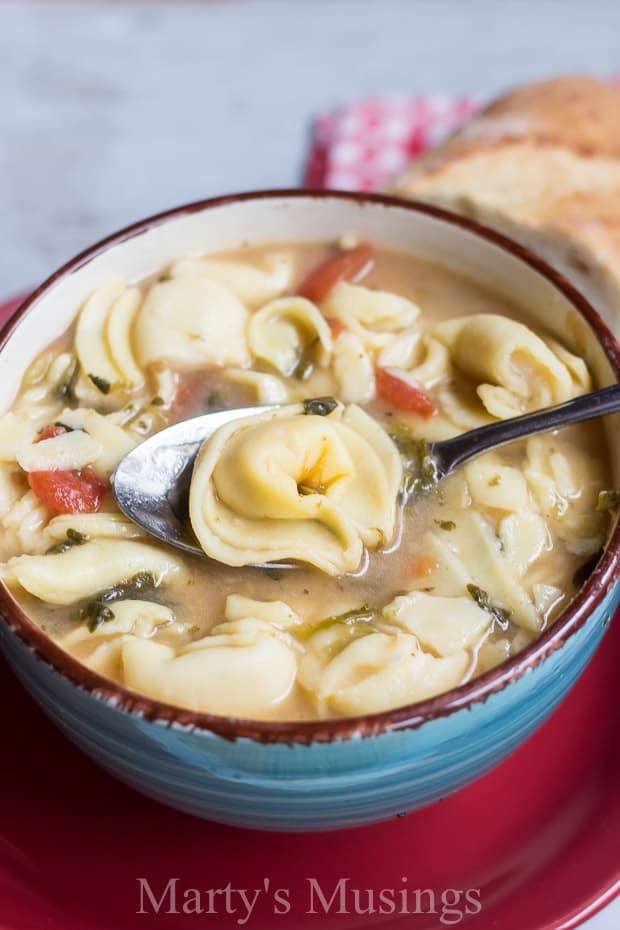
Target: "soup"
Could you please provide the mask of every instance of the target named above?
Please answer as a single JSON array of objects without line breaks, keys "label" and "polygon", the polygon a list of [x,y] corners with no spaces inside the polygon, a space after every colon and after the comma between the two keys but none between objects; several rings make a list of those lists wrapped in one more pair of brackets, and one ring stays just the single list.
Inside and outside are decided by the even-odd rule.
[{"label": "soup", "polygon": [[[194,710],[259,719],[296,720],[371,713],[427,699],[492,668],[534,641],[567,605],[600,552],[610,521],[604,509],[614,503],[601,424],[589,423],[530,438],[473,460],[437,484],[425,443],[571,398],[592,388],[585,362],[527,322],[527,308],[516,307],[464,277],[410,255],[379,251],[348,236],[339,244],[250,247],[228,254],[184,258],[137,286],[105,281],[80,309],[73,327],[37,358],[25,374],[12,410],[0,419],[0,518],[3,528],[1,577],[44,631],[83,664],[143,694]],[[193,557],[156,542],[119,512],[110,489],[110,476],[121,458],[143,439],[174,422],[214,410],[275,404],[277,409],[223,427],[201,448],[190,492],[190,523],[210,560]]]}]

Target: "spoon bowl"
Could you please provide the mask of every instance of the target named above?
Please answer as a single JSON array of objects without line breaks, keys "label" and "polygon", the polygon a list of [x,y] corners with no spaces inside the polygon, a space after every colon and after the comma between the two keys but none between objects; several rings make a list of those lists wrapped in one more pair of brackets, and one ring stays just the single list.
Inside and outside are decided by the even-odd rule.
[{"label": "spoon bowl", "polygon": [[112,484],[118,506],[125,515],[153,536],[190,554],[207,557],[195,538],[188,516],[189,489],[195,458],[201,446],[216,430],[232,421],[267,412],[276,408],[271,405],[218,411],[182,421],[164,429],[144,441],[124,457],[114,472]]},{"label": "spoon bowl", "polygon": [[[278,404],[218,411],[180,422],[157,433],[132,450],[119,464],[113,476],[112,483],[118,506],[125,515],[156,538],[193,555],[207,557],[195,538],[188,515],[189,491],[195,458],[202,444],[217,430],[228,423],[278,409]],[[620,410],[620,383],[583,395],[559,405],[487,425],[446,440],[428,444],[428,453],[435,480],[439,481],[461,464],[478,455],[528,436],[608,414]],[[258,563],[253,567],[289,568],[296,567],[294,562]]]}]

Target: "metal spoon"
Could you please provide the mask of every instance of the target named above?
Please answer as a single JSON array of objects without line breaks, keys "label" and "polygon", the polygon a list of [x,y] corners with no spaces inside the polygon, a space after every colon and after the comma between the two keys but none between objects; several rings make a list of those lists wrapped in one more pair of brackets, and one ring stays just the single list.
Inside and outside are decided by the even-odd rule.
[{"label": "metal spoon", "polygon": [[[112,482],[118,505],[124,514],[155,537],[190,553],[206,557],[193,535],[188,516],[188,493],[195,457],[202,443],[220,427],[230,422],[277,409],[277,404],[215,412],[178,423],[159,432],[136,447],[120,462],[114,474]],[[446,440],[429,444],[428,451],[435,466],[437,480],[441,479],[467,460],[518,439],[615,412],[620,410],[620,383],[576,398],[560,405],[487,425]],[[293,563],[268,563],[269,567],[291,568]]]}]

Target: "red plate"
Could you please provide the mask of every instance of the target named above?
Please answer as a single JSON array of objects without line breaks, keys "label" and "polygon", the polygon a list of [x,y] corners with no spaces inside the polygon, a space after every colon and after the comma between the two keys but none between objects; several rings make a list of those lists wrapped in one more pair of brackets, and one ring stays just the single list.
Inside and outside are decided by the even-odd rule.
[{"label": "red plate", "polygon": [[[455,925],[484,930],[557,930],[576,926],[620,893],[620,746],[617,710],[620,704],[620,622],[617,618],[595,658],[568,699],[538,734],[502,766],[464,791],[428,809],[384,824],[331,834],[290,835],[248,832],[190,818],[148,800],[104,774],[62,737],[24,693],[5,664],[0,660],[0,706],[5,707],[0,785],[0,930],[132,930],[145,927],[230,928],[301,930],[320,924],[326,930],[409,927],[419,930]],[[153,916],[140,915],[140,878],[145,879],[155,898],[160,898],[169,879],[177,878],[177,913],[163,913],[173,900],[166,895],[157,917],[145,894],[145,910]],[[315,879],[327,903],[340,879],[348,879],[341,914],[335,899],[326,916],[315,891],[313,915],[310,879]],[[355,914],[355,890],[360,889],[359,910],[366,910],[370,888],[380,908],[379,890],[384,889],[383,911],[394,901],[394,913]],[[249,919],[237,889],[258,898]],[[478,895],[482,906],[480,913],[457,919]],[[404,888],[408,890],[409,917],[399,913]],[[461,900],[441,918],[443,893],[447,908],[453,903],[459,890]],[[190,909],[199,904],[204,913],[182,912],[184,900]],[[223,891],[212,897],[214,913],[209,914],[209,889]],[[226,913],[228,885],[230,906],[237,913]],[[429,889],[415,902],[415,890]],[[434,896],[435,914],[428,913]]]}]

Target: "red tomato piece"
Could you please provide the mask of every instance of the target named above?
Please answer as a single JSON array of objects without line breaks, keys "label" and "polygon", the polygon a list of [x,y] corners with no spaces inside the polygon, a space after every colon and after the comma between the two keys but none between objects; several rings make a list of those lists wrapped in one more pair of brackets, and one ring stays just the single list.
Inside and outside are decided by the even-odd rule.
[{"label": "red tomato piece", "polygon": [[337,339],[340,334],[347,331],[347,328],[341,320],[337,318],[332,317],[326,318],[326,322],[327,322],[330,328],[333,339]]},{"label": "red tomato piece", "polygon": [[351,249],[343,250],[329,258],[309,273],[298,289],[298,294],[315,302],[321,302],[337,284],[343,281],[354,282],[361,280],[371,269],[375,262],[375,248],[369,243],[363,242]]},{"label": "red tomato piece", "polygon": [[377,367],[376,372],[376,383],[378,395],[388,404],[397,409],[417,414],[425,420],[437,413],[437,408],[431,396],[421,387],[416,387],[398,377],[385,368]]},{"label": "red tomato piece", "polygon": [[63,426],[57,425],[47,425],[34,440],[34,443],[56,437],[63,434],[67,431]]},{"label": "red tomato piece", "polygon": [[440,568],[440,564],[438,560],[424,554],[421,554],[414,558],[412,565],[412,578],[418,579],[430,576],[432,574]]},{"label": "red tomato piece", "polygon": [[170,421],[175,422],[181,421],[205,412],[205,408],[208,395],[208,382],[205,377],[205,371],[184,372],[178,376],[178,383],[174,399],[170,409]]},{"label": "red tomato piece", "polygon": [[92,513],[98,511],[108,487],[106,482],[96,474],[90,465],[79,471],[63,470],[37,471],[28,473],[28,482],[30,487],[42,503],[55,513]]}]

